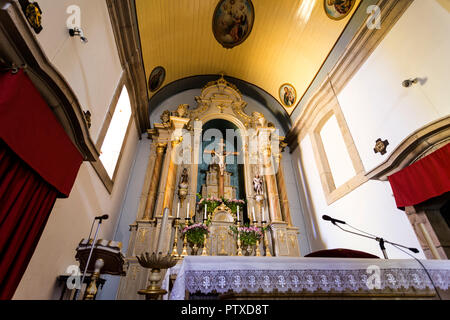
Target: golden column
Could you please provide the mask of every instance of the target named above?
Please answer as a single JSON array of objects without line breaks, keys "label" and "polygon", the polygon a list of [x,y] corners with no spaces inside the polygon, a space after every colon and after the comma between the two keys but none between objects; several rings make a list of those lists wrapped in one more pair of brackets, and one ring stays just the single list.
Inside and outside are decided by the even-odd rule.
[{"label": "golden column", "polygon": [[164,191],[163,204],[162,208],[169,208],[169,215],[172,215],[172,211],[173,199],[175,191],[176,178],[178,165],[174,161],[174,159],[177,155],[177,150],[178,150],[177,146],[182,142],[183,138],[180,136],[171,141],[172,150],[170,154],[169,165],[166,180],[165,190]]},{"label": "golden column", "polygon": [[274,173],[274,166],[272,156],[271,148],[268,144],[264,149],[263,153],[265,177],[267,190],[267,197],[269,204],[269,210],[270,218],[271,222],[282,222],[282,218],[281,214],[279,196],[278,192],[277,183]]},{"label": "golden column", "polygon": [[285,220],[286,223],[287,221],[289,228],[290,226],[291,228],[292,224],[289,205],[287,193],[284,176],[282,162],[282,154],[281,151],[278,155],[274,155],[277,163],[277,168],[276,177],[278,188],[280,200],[280,203],[282,215]]},{"label": "golden column", "polygon": [[142,220],[149,220],[153,217],[153,212],[156,200],[157,191],[160,179],[161,169],[165,152],[168,143],[156,143],[156,158],[155,163],[153,169],[146,205],[143,216]]}]

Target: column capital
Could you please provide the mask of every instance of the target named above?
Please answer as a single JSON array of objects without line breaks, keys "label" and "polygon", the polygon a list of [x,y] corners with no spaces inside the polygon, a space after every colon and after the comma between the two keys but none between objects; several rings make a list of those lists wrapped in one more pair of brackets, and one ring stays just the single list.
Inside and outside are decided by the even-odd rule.
[{"label": "column capital", "polygon": [[167,146],[167,143],[157,143],[156,146],[156,152],[159,154],[164,153]]}]

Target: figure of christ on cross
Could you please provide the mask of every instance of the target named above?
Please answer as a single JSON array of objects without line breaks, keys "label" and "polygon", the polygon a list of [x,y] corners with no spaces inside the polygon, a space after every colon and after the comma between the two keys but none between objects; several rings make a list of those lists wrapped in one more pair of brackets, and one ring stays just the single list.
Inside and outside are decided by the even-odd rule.
[{"label": "figure of christ on cross", "polygon": [[212,155],[212,159],[211,164],[216,164],[218,167],[218,197],[223,199],[224,195],[224,175],[226,167],[226,157],[230,155],[239,155],[239,152],[226,152],[224,148],[225,144],[223,139],[222,138],[219,144],[219,150],[213,149],[215,150],[209,151],[204,151],[204,153],[209,153]]}]

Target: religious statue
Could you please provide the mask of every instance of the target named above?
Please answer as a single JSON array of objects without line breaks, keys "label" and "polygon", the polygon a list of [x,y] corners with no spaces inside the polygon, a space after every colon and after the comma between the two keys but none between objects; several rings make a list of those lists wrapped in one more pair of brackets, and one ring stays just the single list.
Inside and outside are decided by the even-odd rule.
[{"label": "religious statue", "polygon": [[180,104],[175,112],[178,117],[184,117],[188,115],[188,111],[189,105],[187,104]]},{"label": "religious statue", "polygon": [[218,185],[219,185],[218,189],[218,193],[219,197],[223,197],[224,195],[224,177],[226,169],[226,157],[230,155],[239,155],[239,153],[237,152],[226,152],[224,148],[225,144],[222,139],[220,143],[219,144],[219,149],[217,152],[215,149],[211,151],[205,151],[205,153],[210,153],[212,157],[211,161],[211,165],[217,164],[218,168]]},{"label": "religious statue", "polygon": [[169,123],[170,121],[170,111],[166,110],[162,113],[162,114],[160,118],[163,124]]},{"label": "religious statue", "polygon": [[182,203],[183,202],[187,195],[188,191],[188,172],[187,168],[184,168],[182,172],[180,181],[179,186],[178,194],[180,199]]},{"label": "religious statue", "polygon": [[225,159],[227,155],[226,153],[223,154],[217,153],[214,149],[211,153],[212,157],[211,164],[217,164],[219,167],[220,175],[222,176],[224,175],[225,165]]},{"label": "religious statue", "polygon": [[253,181],[254,190],[256,195],[263,195],[263,188],[262,190],[263,183],[262,179],[258,173],[254,178]]}]

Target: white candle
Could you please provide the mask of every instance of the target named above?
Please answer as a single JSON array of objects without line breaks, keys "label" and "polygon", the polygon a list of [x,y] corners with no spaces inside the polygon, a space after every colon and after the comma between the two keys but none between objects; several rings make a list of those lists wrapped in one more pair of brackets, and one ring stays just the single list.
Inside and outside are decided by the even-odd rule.
[{"label": "white candle", "polygon": [[157,249],[156,253],[159,254],[159,252],[162,252],[163,242],[165,237],[166,227],[168,219],[169,208],[165,208],[164,211],[162,220],[161,225],[159,236],[158,240]]},{"label": "white candle", "polygon": [[188,201],[187,205],[187,209],[186,218],[190,218],[189,209],[190,204]]},{"label": "white candle", "polygon": [[255,216],[255,211],[254,207],[252,207],[252,211],[253,219],[254,223],[256,221]]},{"label": "white candle", "polygon": [[207,218],[207,206],[205,202],[205,209],[204,216],[204,220],[208,219]]},{"label": "white candle", "polygon": [[177,212],[176,218],[179,218],[180,205],[180,201],[179,203],[178,201]]},{"label": "white candle", "polygon": [[237,220],[239,221],[240,220],[239,215],[239,206],[237,206]]},{"label": "white candle", "polygon": [[265,218],[264,206],[263,208],[262,206],[262,221],[266,221]]}]

